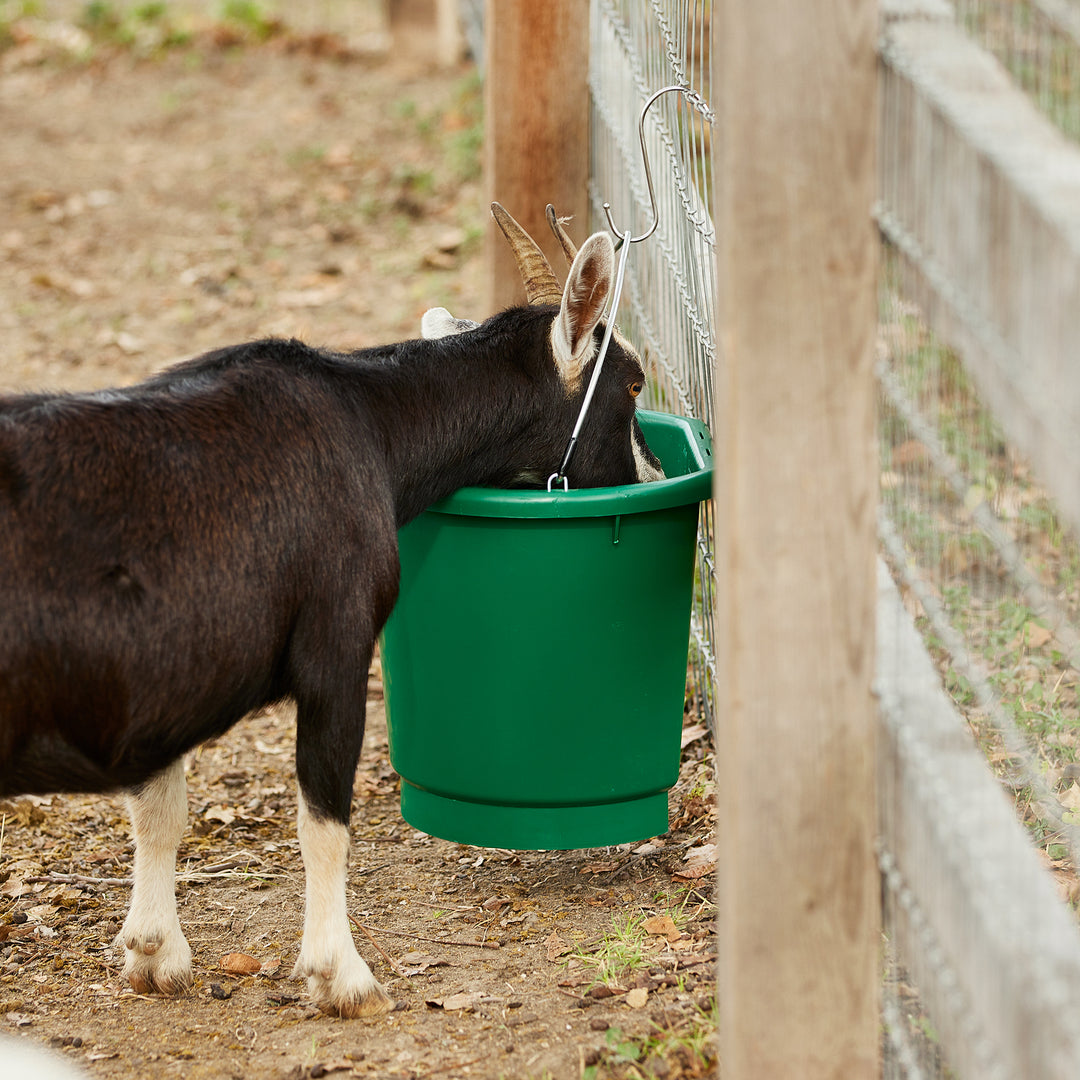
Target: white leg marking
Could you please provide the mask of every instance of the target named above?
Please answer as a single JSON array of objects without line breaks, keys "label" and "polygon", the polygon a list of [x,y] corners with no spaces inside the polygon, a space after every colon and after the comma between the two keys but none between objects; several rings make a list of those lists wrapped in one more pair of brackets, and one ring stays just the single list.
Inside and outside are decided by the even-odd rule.
[{"label": "white leg marking", "polygon": [[191,951],[180,927],[175,900],[175,870],[177,850],[187,822],[186,784],[182,759],[178,759],[127,800],[135,838],[134,883],[130,909],[118,938],[125,948],[124,975],[138,992],[178,993],[191,983]]},{"label": "white leg marking", "polygon": [[307,976],[309,991],[318,1005],[325,1011],[345,1017],[371,1016],[390,1011],[394,1004],[357,952],[350,929],[346,906],[346,876],[349,840],[347,826],[313,816],[300,792],[298,800],[298,831],[306,878],[304,930],[300,954],[293,971],[294,976]]}]

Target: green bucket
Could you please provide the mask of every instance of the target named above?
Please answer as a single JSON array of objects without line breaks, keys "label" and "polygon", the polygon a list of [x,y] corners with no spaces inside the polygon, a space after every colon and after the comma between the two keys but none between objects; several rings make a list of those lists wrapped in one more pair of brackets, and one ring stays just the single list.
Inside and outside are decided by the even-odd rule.
[{"label": "green bucket", "polygon": [[662,834],[668,827],[667,793],[678,777],[699,502],[711,496],[711,443],[707,429],[696,420],[639,410],[645,438],[662,463],[668,479],[646,484],[555,492],[465,488],[437,504],[400,530],[401,590],[381,643],[391,762],[401,777],[401,811],[408,823],[428,834],[475,845],[515,849],[570,849],[609,845]]}]

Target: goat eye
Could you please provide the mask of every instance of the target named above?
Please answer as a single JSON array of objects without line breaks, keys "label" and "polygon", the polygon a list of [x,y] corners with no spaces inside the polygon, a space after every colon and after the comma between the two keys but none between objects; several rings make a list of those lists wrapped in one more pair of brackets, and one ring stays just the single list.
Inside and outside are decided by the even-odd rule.
[{"label": "goat eye", "polygon": [[631,396],[635,398],[639,396],[643,388],[643,384],[640,382],[636,382],[630,385],[629,390]]}]

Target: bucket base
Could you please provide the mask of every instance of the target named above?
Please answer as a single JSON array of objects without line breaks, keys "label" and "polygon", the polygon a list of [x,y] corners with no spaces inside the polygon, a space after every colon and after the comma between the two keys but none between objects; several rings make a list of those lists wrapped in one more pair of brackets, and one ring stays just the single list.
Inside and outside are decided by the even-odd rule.
[{"label": "bucket base", "polygon": [[501,806],[463,801],[438,795],[416,787],[403,779],[401,787],[401,812],[406,821],[416,829],[440,838],[470,845],[515,850],[566,850],[600,847],[646,839],[666,833],[668,827],[668,799],[666,791],[638,799],[597,805],[553,807]]}]

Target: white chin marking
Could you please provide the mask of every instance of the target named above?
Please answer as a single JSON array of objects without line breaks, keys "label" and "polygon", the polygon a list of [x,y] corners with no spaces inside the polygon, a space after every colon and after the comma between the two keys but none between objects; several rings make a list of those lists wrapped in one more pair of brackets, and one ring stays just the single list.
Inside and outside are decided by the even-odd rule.
[{"label": "white chin marking", "polygon": [[656,467],[647,460],[638,442],[631,432],[631,445],[638,481],[643,483],[666,479],[663,470]]}]

